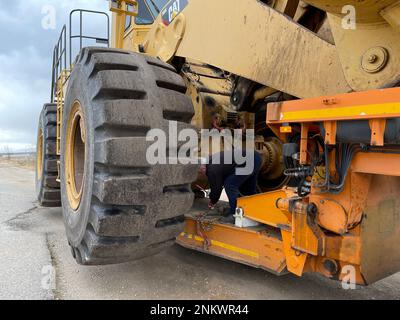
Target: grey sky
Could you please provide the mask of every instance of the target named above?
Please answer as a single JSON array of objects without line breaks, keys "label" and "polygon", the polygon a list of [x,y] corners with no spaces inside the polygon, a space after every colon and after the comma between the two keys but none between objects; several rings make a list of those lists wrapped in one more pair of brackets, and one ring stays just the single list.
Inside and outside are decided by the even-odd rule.
[{"label": "grey sky", "polygon": [[[108,12],[108,1],[104,0],[15,0],[11,1],[1,1],[0,8],[0,154],[6,145],[15,151],[31,148],[36,144],[36,133],[38,118],[42,105],[50,100],[51,73],[52,55],[53,49],[62,27],[69,20],[69,13],[72,9],[79,8],[104,11]],[[42,28],[42,21],[45,16],[42,12],[43,7],[54,6],[56,12],[56,26],[55,30],[50,29],[46,30]],[[87,26],[96,29],[101,28],[105,31],[104,25],[97,25],[103,22],[88,16]]]}]

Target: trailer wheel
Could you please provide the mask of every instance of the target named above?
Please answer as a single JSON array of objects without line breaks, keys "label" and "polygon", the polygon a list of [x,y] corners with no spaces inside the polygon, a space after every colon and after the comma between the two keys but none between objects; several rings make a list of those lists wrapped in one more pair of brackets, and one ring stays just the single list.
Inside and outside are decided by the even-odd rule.
[{"label": "trailer wheel", "polygon": [[61,207],[60,183],[57,180],[58,173],[57,162],[59,158],[56,151],[56,124],[57,126],[56,119],[57,108],[55,104],[45,104],[40,115],[38,129],[37,142],[36,165],[35,183],[36,189],[36,195],[40,205],[46,207]]},{"label": "trailer wheel", "polygon": [[198,165],[150,165],[146,159],[147,148],[154,142],[146,142],[146,135],[153,128],[168,130],[171,121],[176,121],[180,130],[188,128],[194,113],[191,101],[185,94],[186,88],[182,79],[171,66],[151,57],[119,50],[100,48],[86,48],[81,51],[69,81],[63,115],[61,165],[61,182],[63,212],[68,240],[77,263],[88,265],[114,264],[138,259],[155,254],[174,243],[176,237],[182,229],[184,214],[191,208],[194,198],[190,185],[197,177]]}]

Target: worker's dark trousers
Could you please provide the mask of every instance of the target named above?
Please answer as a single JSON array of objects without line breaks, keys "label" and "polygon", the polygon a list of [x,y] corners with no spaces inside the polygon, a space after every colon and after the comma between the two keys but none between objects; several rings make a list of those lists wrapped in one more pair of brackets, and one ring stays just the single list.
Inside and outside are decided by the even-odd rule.
[{"label": "worker's dark trousers", "polygon": [[241,193],[244,197],[245,196],[253,195],[257,193],[257,181],[259,172],[261,167],[262,161],[261,157],[255,157],[254,162],[254,169],[253,174],[249,175],[239,175],[233,174],[229,176],[225,179],[224,185],[225,191],[229,199],[230,209],[230,214],[234,215],[237,205],[237,199]]}]

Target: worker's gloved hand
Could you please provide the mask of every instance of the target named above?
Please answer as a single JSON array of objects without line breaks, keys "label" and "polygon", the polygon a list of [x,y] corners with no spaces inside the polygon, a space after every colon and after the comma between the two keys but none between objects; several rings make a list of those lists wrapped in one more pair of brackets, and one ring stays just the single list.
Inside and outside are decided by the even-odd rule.
[{"label": "worker's gloved hand", "polygon": [[214,204],[210,201],[208,205],[208,207],[211,211],[212,210],[215,208],[215,204]]}]

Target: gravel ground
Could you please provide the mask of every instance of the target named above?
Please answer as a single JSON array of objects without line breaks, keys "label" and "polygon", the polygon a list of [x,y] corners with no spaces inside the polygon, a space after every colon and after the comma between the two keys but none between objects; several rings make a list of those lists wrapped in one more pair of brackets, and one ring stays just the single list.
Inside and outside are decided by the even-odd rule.
[{"label": "gravel ground", "polygon": [[347,299],[400,299],[400,273],[392,276],[367,287],[359,287],[355,290],[343,290],[338,283],[314,274],[308,274],[301,278],[291,275],[278,277],[263,271],[215,257],[188,250],[176,245],[159,255],[131,263],[110,266],[92,267],[83,267],[76,264],[71,255],[64,232],[61,209],[50,209],[38,207],[35,200],[33,183],[34,171],[0,163],[0,299]]}]

